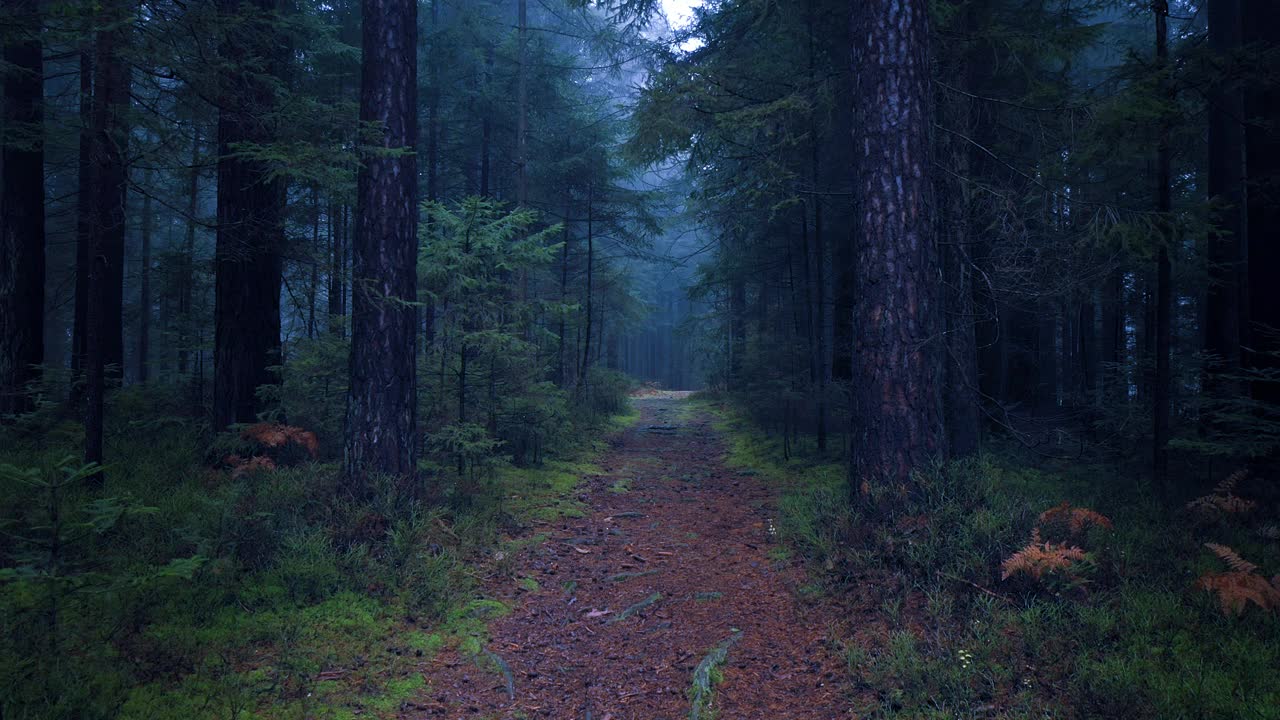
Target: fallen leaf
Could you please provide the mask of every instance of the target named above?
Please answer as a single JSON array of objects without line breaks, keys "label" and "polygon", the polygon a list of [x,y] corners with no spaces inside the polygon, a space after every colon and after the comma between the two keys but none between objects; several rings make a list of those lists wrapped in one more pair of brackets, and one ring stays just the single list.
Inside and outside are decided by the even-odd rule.
[{"label": "fallen leaf", "polygon": [[577,552],[581,554],[589,554],[591,550],[579,546],[575,546],[571,545],[570,547]]},{"label": "fallen leaf", "polygon": [[607,615],[611,613],[608,609],[602,610],[593,609],[585,614],[585,617],[590,618],[594,618],[601,617]]}]

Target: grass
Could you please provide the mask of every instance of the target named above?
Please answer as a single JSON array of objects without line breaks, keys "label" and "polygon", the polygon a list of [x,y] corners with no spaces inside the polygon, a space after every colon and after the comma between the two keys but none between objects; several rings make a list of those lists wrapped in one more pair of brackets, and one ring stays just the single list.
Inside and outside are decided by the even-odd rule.
[{"label": "grass", "polygon": [[[590,460],[608,446],[602,439],[563,448],[540,466],[519,468],[500,462],[464,495],[445,485],[443,504],[407,507],[395,500],[394,483],[374,479],[372,498],[355,501],[345,491],[337,462],[316,462],[236,479],[208,467],[210,438],[196,422],[166,412],[162,395],[127,391],[111,395],[106,486],[94,489],[68,459],[81,441],[77,424],[57,421],[36,432],[2,431],[0,461],[0,538],[0,716],[61,718],[314,718],[397,717],[405,703],[427,691],[424,664],[445,648],[456,648],[486,668],[487,624],[511,609],[482,595],[474,580],[479,569],[536,591],[536,580],[514,577],[514,556],[543,537],[532,533],[540,523],[583,513],[573,494],[583,477],[601,472]],[[634,420],[634,416],[605,419],[581,437],[602,437]],[[60,540],[56,558],[48,548],[55,534]]]},{"label": "grass", "polygon": [[[1230,545],[1269,575],[1280,573],[1280,547],[1253,532],[1253,526],[1275,521],[1273,517],[1201,524],[1154,498],[1115,465],[1043,462],[1006,447],[978,459],[931,469],[920,477],[921,492],[902,513],[898,523],[924,518],[924,522],[886,526],[861,517],[849,503],[843,464],[829,457],[784,459],[780,442],[760,432],[729,404],[702,400],[730,441],[729,464],[765,477],[779,489],[778,539],[804,560],[829,597],[858,598],[849,629],[832,629],[831,645],[844,655],[860,716],[883,718],[1076,718],[1177,719],[1280,718],[1280,616],[1251,607],[1242,617],[1224,617],[1212,596],[1191,586],[1200,573],[1225,569],[1201,544],[1210,541]],[[1027,541],[1040,513],[1064,501],[1098,510],[1113,520],[1114,528],[1081,539],[1093,559],[1077,584],[1054,586],[1000,578],[1000,562]]]}]

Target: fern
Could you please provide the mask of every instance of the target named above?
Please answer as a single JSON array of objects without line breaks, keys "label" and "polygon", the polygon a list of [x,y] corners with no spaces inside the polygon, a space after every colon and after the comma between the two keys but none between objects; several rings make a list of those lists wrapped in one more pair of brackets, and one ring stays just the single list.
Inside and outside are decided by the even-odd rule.
[{"label": "fern", "polygon": [[1087,529],[1093,527],[1098,527],[1109,529],[1113,527],[1112,521],[1105,516],[1089,508],[1073,507],[1067,502],[1063,503],[1043,512],[1039,517],[1040,525],[1052,527],[1064,527],[1069,535],[1079,535]]},{"label": "fern", "polygon": [[1217,484],[1211,493],[1197,498],[1186,504],[1186,509],[1202,520],[1213,521],[1229,516],[1245,514],[1252,511],[1256,506],[1255,502],[1235,495],[1236,485],[1248,475],[1248,471],[1243,469],[1235,472]]},{"label": "fern", "polygon": [[1208,543],[1204,545],[1229,567],[1231,571],[1220,573],[1208,573],[1197,579],[1194,587],[1217,594],[1224,615],[1241,616],[1251,602],[1263,610],[1280,609],[1280,576],[1273,577],[1270,581],[1256,573],[1258,567],[1240,556],[1235,550],[1227,546],[1215,543]]},{"label": "fern", "polygon": [[1087,560],[1086,552],[1078,546],[1046,542],[1042,539],[1040,527],[1033,529],[1031,540],[1025,546],[1003,561],[1001,565],[1002,570],[1001,581],[1006,580],[1017,574],[1026,574],[1037,580],[1041,580],[1047,575],[1060,572],[1071,577],[1076,563]]},{"label": "fern", "polygon": [[319,447],[317,438],[314,433],[297,427],[268,423],[259,423],[245,428],[241,434],[242,438],[259,444],[267,448],[282,448],[290,444],[295,444],[305,449],[313,458],[317,456]]},{"label": "fern", "polygon": [[268,456],[254,456],[246,458],[238,455],[228,455],[223,462],[231,471],[231,477],[235,479],[261,471],[272,471],[277,469],[277,464]]},{"label": "fern", "polygon": [[1229,495],[1234,493],[1236,487],[1240,481],[1247,477],[1248,473],[1248,469],[1241,469],[1234,472],[1215,486],[1212,494],[1223,495]]},{"label": "fern", "polygon": [[1205,543],[1205,546],[1218,557],[1224,561],[1233,571],[1247,573],[1252,573],[1257,570],[1257,566],[1245,560],[1241,557],[1231,548],[1227,546],[1215,543]]}]

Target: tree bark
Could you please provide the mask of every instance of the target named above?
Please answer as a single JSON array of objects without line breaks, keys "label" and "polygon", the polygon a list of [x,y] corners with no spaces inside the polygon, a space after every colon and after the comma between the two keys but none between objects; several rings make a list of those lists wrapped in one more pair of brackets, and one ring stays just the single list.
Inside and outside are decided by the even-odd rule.
[{"label": "tree bark", "polygon": [[[1219,77],[1210,86],[1208,99],[1209,139],[1208,194],[1212,205],[1208,243],[1208,287],[1206,301],[1205,351],[1211,357],[1205,379],[1206,391],[1232,395],[1245,391],[1237,381],[1222,377],[1237,373],[1241,365],[1241,347],[1244,337],[1241,308],[1241,279],[1246,271],[1244,252],[1247,232],[1244,190],[1244,133],[1242,96],[1231,77]],[[1240,48],[1241,32],[1240,0],[1211,0],[1208,5],[1209,43],[1214,57],[1225,66],[1231,55]]]},{"label": "tree bark", "polygon": [[730,340],[729,345],[729,370],[728,385],[731,390],[739,391],[743,390],[743,362],[746,352],[746,284],[741,270],[735,270],[730,280],[729,299]]},{"label": "tree bark", "polygon": [[1123,395],[1122,374],[1119,367],[1124,345],[1124,307],[1123,274],[1119,269],[1113,269],[1107,276],[1102,289],[1101,312],[1101,323],[1102,327],[1101,344],[1100,391],[1095,401],[1099,405],[1113,401],[1118,401]]},{"label": "tree bark", "polygon": [[1037,382],[1035,395],[1038,410],[1041,416],[1050,416],[1057,412],[1058,404],[1058,379],[1059,361],[1057,349],[1057,314],[1055,304],[1051,299],[1042,299],[1039,304],[1039,310],[1036,322],[1036,344],[1037,352],[1035,366]]},{"label": "tree bark", "polygon": [[127,167],[126,162],[129,131],[124,122],[130,100],[130,69],[122,55],[127,41],[127,30],[120,25],[133,11],[132,3],[105,3],[107,29],[98,31],[94,85],[95,143],[94,161],[97,165],[94,176],[96,249],[97,261],[101,262],[99,291],[90,300],[101,304],[98,323],[103,369],[108,382],[118,383],[124,370],[123,296],[126,220]]},{"label": "tree bark", "polygon": [[527,31],[527,0],[518,0],[517,4],[518,38],[518,64],[516,162],[517,163],[516,202],[518,207],[526,207],[528,202],[527,191],[527,136],[528,90]]},{"label": "tree bark", "polygon": [[93,230],[92,141],[93,107],[93,48],[90,44],[79,53],[79,113],[76,230],[76,265],[71,358],[72,384],[71,398],[74,402],[83,396],[82,381],[86,358],[87,319],[89,295],[90,252]]},{"label": "tree bark", "polygon": [[481,109],[482,117],[479,178],[479,196],[487,198],[491,197],[490,177],[491,165],[492,123],[490,98],[492,78],[492,70],[494,62],[494,49],[490,44],[486,49],[483,74],[481,80],[481,88],[482,96]]},{"label": "tree bark", "polygon": [[146,177],[147,194],[144,194],[141,223],[141,264],[139,298],[139,319],[137,357],[137,381],[141,384],[148,382],[150,365],[149,361],[152,300],[151,293],[151,279],[153,218],[150,182],[151,174],[148,170]]},{"label": "tree bark", "polygon": [[[814,382],[816,393],[816,449],[821,453],[827,449],[827,392],[828,372],[826,338],[827,281],[825,272],[826,266],[826,255],[822,199],[818,191],[821,183],[820,144],[820,131],[817,114],[817,98],[812,101],[809,119],[810,144],[809,170],[812,193],[809,199],[813,209],[813,240],[814,280],[812,288],[813,300],[813,354]],[[814,0],[807,2],[808,62],[809,79],[817,93],[819,80],[817,66],[816,33],[814,11]]]},{"label": "tree bark", "polygon": [[5,63],[3,117],[4,131],[2,193],[0,197],[0,421],[10,415],[28,411],[34,406],[25,386],[38,378],[37,366],[43,364],[45,247],[44,186],[44,112],[43,91],[44,75],[41,38],[42,17],[38,0],[6,0],[4,6],[11,28],[2,53]]},{"label": "tree bark", "polygon": [[890,507],[912,487],[911,472],[946,452],[941,409],[939,279],[930,200],[930,78],[928,4],[925,0],[867,0],[854,4],[852,23],[854,90],[854,190],[860,199],[856,253],[852,401],[851,488],[865,503],[878,495],[883,507]]},{"label": "tree bark", "polygon": [[[1169,115],[1173,111],[1170,107],[1164,111],[1160,122],[1157,153],[1157,213],[1162,236],[1158,238],[1155,305],[1156,319],[1155,378],[1153,392],[1153,476],[1160,487],[1168,486],[1168,452],[1171,377],[1170,372],[1170,353],[1172,304],[1170,246],[1172,242],[1172,180]],[[1168,40],[1167,23],[1168,5],[1162,0],[1158,0],[1153,6],[1156,28],[1158,72],[1167,72]],[[1172,102],[1172,93],[1168,90],[1167,79],[1161,77],[1161,99]],[[1229,314],[1235,316],[1234,308]]]},{"label": "tree bark", "polygon": [[[1248,187],[1247,191],[1248,277],[1247,290],[1250,321],[1250,366],[1261,376],[1270,374],[1271,380],[1259,379],[1251,384],[1254,399],[1280,407],[1280,284],[1275,280],[1280,270],[1280,83],[1272,70],[1267,82],[1255,82],[1249,89],[1245,98]],[[1272,0],[1243,0],[1245,40],[1255,53],[1268,52],[1274,57],[1280,44],[1280,5]]]},{"label": "tree bark", "polygon": [[360,121],[382,127],[374,151],[365,154],[358,176],[356,225],[353,250],[352,343],[346,430],[345,471],[353,492],[363,495],[370,472],[416,479],[417,417],[416,386],[417,167],[415,149],[417,138],[417,0],[362,0],[363,36]]},{"label": "tree bark", "polygon": [[[273,142],[276,104],[273,78],[280,77],[286,58],[283,40],[274,30],[279,0],[220,0],[219,7],[228,28],[220,51],[231,68],[223,84],[218,125],[218,182],[215,296],[215,335],[213,420],[215,429],[255,421],[260,407],[257,388],[277,382],[269,368],[280,362],[280,292],[282,280],[281,253],[284,237],[285,179],[272,176],[273,167],[267,162],[242,155],[244,146],[259,147]],[[255,62],[265,62],[265,68],[253,67]]]},{"label": "tree bark", "polygon": [[[430,18],[431,40],[428,64],[427,106],[428,120],[426,139],[426,200],[433,202],[438,201],[439,112],[440,84],[438,71],[439,55],[435,52],[436,48],[439,17],[438,10],[439,0],[430,0]],[[424,350],[429,353],[435,340],[436,309],[434,299],[428,297],[423,299],[423,314]],[[432,219],[429,212],[426,218],[427,225],[430,226]]]},{"label": "tree bark", "polygon": [[[943,310],[946,341],[944,416],[949,450],[953,457],[966,457],[978,452],[981,433],[981,409],[979,388],[975,301],[973,282],[973,262],[970,257],[970,232],[974,221],[967,181],[971,176],[970,147],[955,134],[943,132],[938,135],[939,162],[945,163],[950,172],[938,174],[936,195],[939,212],[936,218],[944,287]],[[970,97],[953,91],[939,89],[936,93],[939,120],[966,137],[973,136],[973,115]],[[966,88],[972,85],[971,57],[960,52],[952,60],[946,72],[958,86]],[[970,31],[968,15],[960,21],[960,31]]]},{"label": "tree bark", "polygon": [[588,183],[586,236],[587,246],[586,272],[585,321],[584,346],[578,380],[578,389],[580,393],[584,388],[589,392],[588,377],[591,356],[592,318],[594,289],[593,285],[594,279],[593,186]]},{"label": "tree bark", "polygon": [[313,184],[311,194],[312,226],[312,240],[309,252],[307,254],[310,273],[307,297],[308,302],[306,323],[308,339],[314,339],[317,332],[317,300],[319,280],[319,265],[318,258],[323,250],[320,241],[320,219],[322,213],[318,186]]},{"label": "tree bark", "polygon": [[123,119],[129,102],[129,68],[121,56],[126,39],[127,27],[123,20],[133,14],[128,3],[103,3],[97,17],[98,29],[95,40],[95,69],[92,117],[91,168],[90,186],[93,194],[85,342],[86,364],[85,462],[101,464],[103,457],[104,403],[108,365],[119,371],[122,353],[122,294],[127,172],[125,161],[129,131]]},{"label": "tree bark", "polygon": [[187,193],[187,216],[183,257],[180,260],[179,287],[178,374],[184,377],[188,374],[192,339],[194,284],[194,259],[199,207],[200,148],[201,139],[199,127],[193,123],[193,131]]},{"label": "tree bark", "polygon": [[564,219],[559,287],[559,292],[561,308],[559,312],[557,338],[557,367],[556,371],[557,385],[562,388],[568,388],[568,379],[566,365],[565,345],[566,337],[566,318],[567,314],[563,309],[567,302],[568,295],[567,291],[571,236],[569,230],[569,221],[571,206],[566,196],[566,202]]},{"label": "tree bark", "polygon": [[346,255],[343,208],[339,203],[333,203],[330,209],[330,224],[329,233],[331,247],[328,298],[328,328],[331,333],[340,337],[345,337],[344,317],[346,313],[345,298]]}]

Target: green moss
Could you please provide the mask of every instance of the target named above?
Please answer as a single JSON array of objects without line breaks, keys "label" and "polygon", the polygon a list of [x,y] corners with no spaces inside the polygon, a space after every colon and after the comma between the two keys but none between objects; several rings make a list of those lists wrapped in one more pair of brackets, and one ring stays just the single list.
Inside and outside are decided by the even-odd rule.
[{"label": "green moss", "polygon": [[406,677],[394,679],[387,682],[381,692],[364,698],[363,702],[372,710],[379,713],[393,713],[398,710],[402,704],[426,686],[425,678],[420,673]]},{"label": "green moss", "polygon": [[409,632],[402,636],[403,641],[410,649],[421,651],[428,657],[433,655],[441,649],[445,644],[444,636],[437,632],[427,632],[419,630],[415,630]]}]

